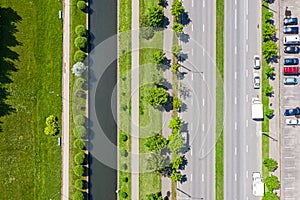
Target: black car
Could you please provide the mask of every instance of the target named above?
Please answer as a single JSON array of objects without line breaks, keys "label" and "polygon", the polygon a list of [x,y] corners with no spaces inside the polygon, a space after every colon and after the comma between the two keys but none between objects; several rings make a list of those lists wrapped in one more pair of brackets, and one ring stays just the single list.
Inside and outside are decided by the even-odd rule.
[{"label": "black car", "polygon": [[285,47],[284,50],[285,53],[298,53],[299,51],[299,47],[295,46],[287,46],[289,47]]},{"label": "black car", "polygon": [[298,65],[299,63],[299,59],[297,58],[285,58],[284,61],[284,65]]},{"label": "black car", "polygon": [[300,108],[298,107],[294,109],[289,109],[285,110],[284,114],[285,116],[298,115],[300,114]]},{"label": "black car", "polygon": [[284,25],[297,25],[298,23],[298,22],[297,18],[285,18],[284,21]]},{"label": "black car", "polygon": [[298,27],[286,27],[283,29],[283,33],[288,34],[298,34]]}]

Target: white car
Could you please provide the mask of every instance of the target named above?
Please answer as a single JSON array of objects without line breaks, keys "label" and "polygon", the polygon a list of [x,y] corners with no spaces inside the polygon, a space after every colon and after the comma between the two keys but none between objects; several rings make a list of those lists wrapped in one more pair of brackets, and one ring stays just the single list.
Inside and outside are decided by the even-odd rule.
[{"label": "white car", "polygon": [[259,89],[260,87],[260,77],[258,73],[254,73],[253,76],[253,85],[254,89]]},{"label": "white car", "polygon": [[184,147],[185,148],[189,147],[188,146],[188,133],[186,132],[182,132],[181,135],[182,135],[182,139]]},{"label": "white car", "polygon": [[290,118],[286,119],[286,125],[300,125],[300,119],[294,118]]},{"label": "white car", "polygon": [[257,55],[255,55],[254,58],[254,69],[260,69],[260,57]]}]

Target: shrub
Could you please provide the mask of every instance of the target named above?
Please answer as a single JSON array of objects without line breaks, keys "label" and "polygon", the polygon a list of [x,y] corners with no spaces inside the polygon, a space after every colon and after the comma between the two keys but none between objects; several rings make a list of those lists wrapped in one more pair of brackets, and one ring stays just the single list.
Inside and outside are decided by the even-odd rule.
[{"label": "shrub", "polygon": [[120,134],[120,137],[121,141],[126,142],[128,139],[127,135],[123,134]]},{"label": "shrub", "polygon": [[279,196],[278,198],[277,193],[268,192],[264,193],[264,196],[262,198],[262,200],[279,200]]},{"label": "shrub", "polygon": [[74,55],[74,61],[77,62],[83,62],[85,59],[86,55],[83,51],[79,50],[77,50]]},{"label": "shrub", "polygon": [[151,27],[143,27],[140,32],[142,38],[146,39],[147,40],[148,40],[152,38],[153,38],[154,34],[154,29]]},{"label": "shrub", "polygon": [[74,162],[78,165],[83,164],[85,158],[85,154],[82,152],[80,152],[76,154],[74,158]]},{"label": "shrub", "polygon": [[80,190],[83,189],[83,185],[84,185],[82,180],[81,179],[77,179],[75,182],[74,187],[75,185],[75,188]]},{"label": "shrub", "polygon": [[83,200],[84,198],[84,196],[82,192],[80,191],[75,191],[72,198],[74,200]]},{"label": "shrub", "polygon": [[76,128],[75,128],[73,133],[76,138],[81,138],[85,136],[86,132],[86,130],[84,126],[76,126]]},{"label": "shrub", "polygon": [[76,25],[75,32],[78,36],[86,36],[86,29],[84,25],[78,25],[77,27]]},{"label": "shrub", "polygon": [[84,172],[84,167],[82,165],[78,165],[74,167],[74,171],[75,175],[80,176],[82,176]]},{"label": "shrub", "polygon": [[46,118],[46,126],[44,130],[44,133],[47,135],[55,135],[58,131],[58,124],[55,116],[54,115],[50,115],[50,116]]},{"label": "shrub", "polygon": [[127,150],[123,149],[120,149],[120,155],[124,157],[127,157],[128,155],[128,154]]},{"label": "shrub", "polygon": [[85,145],[82,139],[76,139],[74,142],[73,146],[75,147],[73,148],[83,149]]},{"label": "shrub", "polygon": [[86,120],[86,117],[83,115],[81,114],[74,117],[74,123],[77,125],[84,125]]},{"label": "shrub", "polygon": [[77,4],[77,8],[81,10],[85,10],[86,8],[86,3],[83,1],[78,1]]},{"label": "shrub", "polygon": [[175,110],[180,110],[181,106],[182,106],[182,102],[179,98],[175,96],[174,98],[173,96],[173,102],[172,103],[174,111]]},{"label": "shrub", "polygon": [[121,180],[122,182],[126,182],[127,184],[128,180],[128,177],[122,177]]},{"label": "shrub", "polygon": [[121,198],[127,198],[128,196],[129,195],[125,192],[121,192],[120,195]]},{"label": "shrub", "polygon": [[80,49],[85,49],[87,46],[87,38],[85,37],[79,36],[75,39],[74,44],[75,46]]},{"label": "shrub", "polygon": [[176,57],[178,57],[180,52],[182,51],[182,46],[178,45],[174,45],[172,48],[172,54]]},{"label": "shrub", "polygon": [[166,104],[168,100],[168,93],[165,89],[161,88],[151,88],[148,92],[147,98],[147,102],[151,105],[155,107],[160,106],[162,106]]},{"label": "shrub", "polygon": [[264,179],[264,182],[269,191],[273,191],[275,189],[279,189],[280,185],[278,178],[279,177],[273,176],[275,175],[272,175],[268,176],[268,177]]},{"label": "shrub", "polygon": [[121,165],[121,169],[123,170],[127,170],[128,167],[127,164],[126,165],[125,163]]},{"label": "shrub", "polygon": [[265,158],[263,162],[264,166],[267,167],[268,170],[270,171],[274,171],[276,170],[278,166],[278,162],[275,160],[271,158]]},{"label": "shrub", "polygon": [[163,26],[164,18],[164,11],[162,7],[158,6],[153,6],[148,8],[147,17],[148,23],[150,27],[161,27]]}]

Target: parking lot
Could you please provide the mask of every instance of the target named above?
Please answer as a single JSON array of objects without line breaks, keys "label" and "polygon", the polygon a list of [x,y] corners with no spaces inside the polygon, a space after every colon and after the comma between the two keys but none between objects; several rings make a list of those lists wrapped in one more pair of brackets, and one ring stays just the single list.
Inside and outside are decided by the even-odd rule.
[{"label": "parking lot", "polygon": [[[283,114],[285,110],[293,108],[300,107],[300,83],[293,85],[284,85],[283,80],[286,76],[284,76],[283,71],[283,64],[284,58],[296,58],[300,59],[300,54],[288,54],[284,53],[283,37],[288,34],[283,34],[283,28],[287,26],[283,26],[283,20],[286,16],[286,14],[290,17],[296,17],[300,20],[300,1],[290,0],[285,0],[281,2],[281,7],[280,16],[281,24],[280,31],[281,49],[280,47],[281,55],[280,63],[281,75],[280,73],[281,81],[281,130],[282,128],[281,135],[281,200],[293,200],[300,199],[300,126],[286,125],[286,119],[293,119],[300,118],[300,115],[286,116]],[[288,76],[289,77],[297,77],[299,82],[299,76]],[[293,27],[298,26],[299,28],[299,21],[297,25],[292,25]]]}]

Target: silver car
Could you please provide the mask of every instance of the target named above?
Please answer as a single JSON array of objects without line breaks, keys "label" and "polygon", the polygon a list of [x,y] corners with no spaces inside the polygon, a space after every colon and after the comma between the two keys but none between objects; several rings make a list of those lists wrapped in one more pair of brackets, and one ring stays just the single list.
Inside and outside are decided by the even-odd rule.
[{"label": "silver car", "polygon": [[254,58],[254,69],[260,69],[260,59],[258,55],[255,55]]},{"label": "silver car", "polygon": [[296,119],[290,118],[288,119],[286,119],[286,125],[300,125],[300,119],[294,118]]},{"label": "silver car", "polygon": [[253,76],[253,85],[254,89],[259,89],[260,87],[260,77],[258,73],[254,73]]}]

